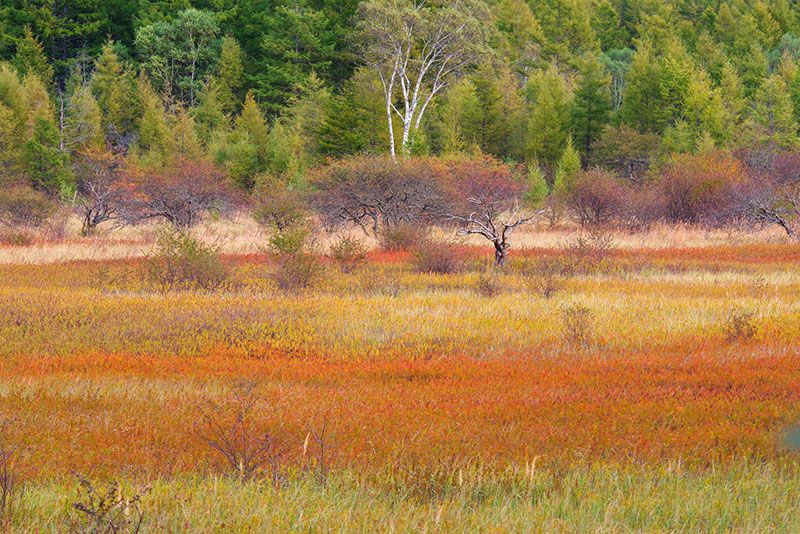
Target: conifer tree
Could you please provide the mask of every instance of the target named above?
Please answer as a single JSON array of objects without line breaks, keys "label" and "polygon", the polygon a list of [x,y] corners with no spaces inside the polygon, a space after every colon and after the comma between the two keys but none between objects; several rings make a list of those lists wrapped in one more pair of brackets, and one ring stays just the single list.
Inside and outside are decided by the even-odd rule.
[{"label": "conifer tree", "polygon": [[597,58],[589,58],[583,65],[571,108],[571,128],[576,144],[582,151],[586,159],[591,158],[592,145],[608,123],[611,109],[610,77],[605,73]]},{"label": "conifer tree", "polygon": [[235,38],[225,37],[222,41],[220,56],[215,79],[218,93],[218,100],[223,111],[230,115],[239,111],[242,100],[242,91],[244,84],[243,52]]},{"label": "conifer tree", "polygon": [[571,190],[574,185],[575,178],[581,169],[580,155],[573,145],[572,138],[568,136],[565,148],[557,166],[554,180],[553,191],[559,194],[563,194]]},{"label": "conifer tree", "polygon": [[82,85],[77,88],[70,97],[65,114],[63,137],[65,148],[70,151],[77,152],[90,148],[102,147],[104,140],[100,108],[87,85]]},{"label": "conifer tree", "polygon": [[546,164],[552,164],[556,162],[563,152],[567,137],[569,114],[570,97],[566,84],[557,69],[552,66],[545,71],[537,72],[528,83],[526,90],[530,104],[528,112],[527,137],[526,149],[529,160],[536,159]]},{"label": "conifer tree", "polygon": [[14,65],[22,77],[30,73],[39,77],[43,82],[47,84],[51,83],[54,73],[52,66],[49,64],[41,43],[34,36],[29,26],[25,26],[24,36],[16,41],[16,53],[14,59]]}]

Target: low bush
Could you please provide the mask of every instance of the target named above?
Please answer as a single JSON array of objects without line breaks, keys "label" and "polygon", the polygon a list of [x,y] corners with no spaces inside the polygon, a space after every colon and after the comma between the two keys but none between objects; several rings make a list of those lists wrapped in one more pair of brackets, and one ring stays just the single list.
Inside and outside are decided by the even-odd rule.
[{"label": "low bush", "polygon": [[146,283],[163,291],[176,290],[211,290],[219,288],[225,284],[229,276],[228,270],[222,261],[218,247],[203,243],[186,232],[171,230],[162,230],[157,237],[156,253],[145,262],[143,275]]},{"label": "low bush", "polygon": [[366,250],[362,242],[354,238],[348,236],[344,236],[332,244],[330,248],[330,255],[339,267],[342,272],[348,274],[354,272],[366,263],[367,257]]},{"label": "low bush", "polygon": [[9,188],[0,188],[0,224],[15,227],[19,226],[30,227],[39,227],[58,209],[56,203],[48,197],[37,191],[27,187],[17,186]]},{"label": "low bush", "polygon": [[725,338],[728,343],[734,343],[740,341],[747,341],[752,339],[756,336],[758,329],[754,321],[755,314],[752,312],[736,308],[729,313],[727,320],[723,326],[723,330]]},{"label": "low bush", "polygon": [[582,348],[586,348],[590,345],[593,335],[593,329],[594,313],[588,308],[581,305],[575,304],[567,307],[562,310],[563,337],[565,342],[572,347]]},{"label": "low bush", "polygon": [[390,226],[385,226],[380,233],[379,239],[380,247],[386,251],[399,251],[414,250],[423,242],[428,240],[428,230],[421,225],[408,223],[402,223]]},{"label": "low bush", "polygon": [[462,269],[463,263],[454,247],[450,243],[434,242],[427,239],[415,246],[412,257],[412,264],[416,272],[420,273],[443,274],[450,274],[458,272]]}]

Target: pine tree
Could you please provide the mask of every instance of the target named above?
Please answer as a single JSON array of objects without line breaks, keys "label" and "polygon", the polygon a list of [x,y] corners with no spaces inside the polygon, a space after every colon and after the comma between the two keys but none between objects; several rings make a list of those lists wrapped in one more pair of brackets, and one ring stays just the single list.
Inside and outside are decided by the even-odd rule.
[{"label": "pine tree", "polygon": [[555,67],[551,67],[546,71],[536,73],[528,83],[526,90],[530,104],[528,115],[526,150],[529,160],[538,160],[546,164],[552,164],[556,162],[563,152],[567,137],[567,129],[569,117],[569,94],[565,83],[561,75]]},{"label": "pine tree", "polygon": [[568,137],[564,151],[558,163],[555,175],[553,187],[554,192],[561,195],[571,190],[574,185],[575,179],[581,168],[580,155],[573,145],[572,138]]},{"label": "pine tree", "polygon": [[20,139],[17,132],[18,128],[18,121],[13,110],[0,102],[0,187],[11,182],[15,182],[19,179],[21,151]]},{"label": "pine tree", "polygon": [[548,185],[545,176],[537,162],[533,161],[528,168],[527,186],[528,185],[525,197],[525,201],[527,205],[533,208],[539,208],[543,204],[549,193]]},{"label": "pine tree", "polygon": [[137,127],[139,134],[137,147],[144,163],[156,166],[163,164],[172,150],[172,140],[162,102],[149,83],[146,77],[142,76],[138,82],[138,99],[142,107],[142,115]]},{"label": "pine tree", "polygon": [[74,192],[74,179],[69,168],[69,155],[60,149],[59,133],[54,122],[46,117],[39,114],[34,121],[31,137],[24,144],[24,159],[27,172],[34,187],[41,190],[59,194],[64,198],[69,198]]},{"label": "pine tree", "polygon": [[599,62],[594,57],[586,61],[581,71],[581,76],[576,87],[571,108],[571,130],[578,147],[583,151],[585,159],[590,159],[593,142],[598,138],[609,121],[611,109],[610,78],[604,71]]},{"label": "pine tree", "polygon": [[108,139],[116,144],[119,139],[129,136],[136,129],[139,118],[142,114],[142,105],[138,92],[138,84],[132,72],[121,63],[115,51],[113,42],[107,42],[102,48],[102,52],[95,62],[95,70],[90,83],[91,88],[101,110],[103,130]]},{"label": "pine tree", "polygon": [[215,78],[211,78],[199,96],[199,104],[190,110],[191,115],[195,122],[199,138],[202,143],[207,144],[210,142],[214,133],[227,130],[230,125],[229,117],[224,111],[221,101],[220,90],[220,86]]},{"label": "pine tree", "polygon": [[703,70],[695,72],[689,85],[685,103],[685,109],[684,113],[687,124],[691,132],[691,136],[695,145],[704,135],[710,136],[718,145],[722,145],[728,139],[725,122],[726,114],[721,92],[718,88],[712,88],[710,80],[707,74]]},{"label": "pine tree", "polygon": [[754,100],[755,105],[751,117],[751,134],[756,142],[772,144],[782,147],[793,147],[798,144],[797,127],[794,117],[794,112],[791,99],[783,79],[779,75],[775,74],[766,79],[755,95]]},{"label": "pine tree", "polygon": [[202,147],[198,136],[195,122],[191,115],[182,108],[179,108],[175,115],[170,118],[170,128],[171,138],[173,142],[173,154],[184,157],[190,160],[195,160],[200,159],[203,155]]},{"label": "pine tree", "polygon": [[71,96],[66,110],[63,135],[65,148],[73,152],[78,152],[90,148],[102,147],[104,141],[101,112],[98,104],[88,86],[83,85],[78,87]]},{"label": "pine tree", "polygon": [[47,84],[51,83],[54,73],[52,66],[49,64],[41,44],[34,36],[29,26],[26,26],[24,36],[17,40],[16,53],[14,60],[14,65],[22,77],[30,73],[39,77],[43,82]]},{"label": "pine tree", "polygon": [[239,111],[242,100],[241,92],[244,86],[244,78],[243,55],[242,50],[237,41],[231,37],[225,37],[222,41],[220,56],[215,79],[217,83],[218,93],[218,99],[222,109],[226,113],[231,115]]}]

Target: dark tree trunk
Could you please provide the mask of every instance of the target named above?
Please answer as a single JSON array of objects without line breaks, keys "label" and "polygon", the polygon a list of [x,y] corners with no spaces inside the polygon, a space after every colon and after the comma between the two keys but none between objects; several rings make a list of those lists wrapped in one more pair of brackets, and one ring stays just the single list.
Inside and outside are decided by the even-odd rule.
[{"label": "dark tree trunk", "polygon": [[508,249],[508,245],[503,241],[494,241],[495,251],[495,263],[497,267],[503,267],[506,262]]}]

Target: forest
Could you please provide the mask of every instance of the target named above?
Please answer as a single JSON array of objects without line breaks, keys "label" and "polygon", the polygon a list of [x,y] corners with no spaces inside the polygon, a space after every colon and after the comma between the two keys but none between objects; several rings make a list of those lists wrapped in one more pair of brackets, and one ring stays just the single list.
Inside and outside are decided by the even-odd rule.
[{"label": "forest", "polygon": [[[720,192],[723,183],[753,167],[772,176],[776,158],[789,157],[798,144],[800,109],[800,20],[797,7],[787,0],[746,1],[572,0],[460,0],[456,2],[263,0],[159,1],[9,0],[0,11],[0,181],[3,185],[0,216],[7,224],[41,220],[56,201],[66,206],[97,204],[97,168],[122,175],[130,197],[137,182],[168,173],[173,181],[197,172],[234,187],[240,200],[314,191],[312,171],[334,160],[363,156],[490,157],[514,167],[513,175],[525,183],[534,206],[554,192],[566,193],[579,181],[594,196],[613,204],[609,189],[668,189],[716,206],[722,197],[748,198],[737,214],[759,212],[756,218],[790,227],[795,214],[775,206],[786,200],[785,181],[759,179],[744,192]],[[677,163],[684,183],[655,186],[661,174]],[[753,199],[753,189],[781,188],[778,200]],[[679,215],[671,217],[697,223],[699,214]],[[90,215],[85,232],[104,218]],[[659,217],[670,210],[668,198],[661,203]],[[195,169],[177,169],[188,161]],[[595,173],[582,180],[581,170]]]}]

